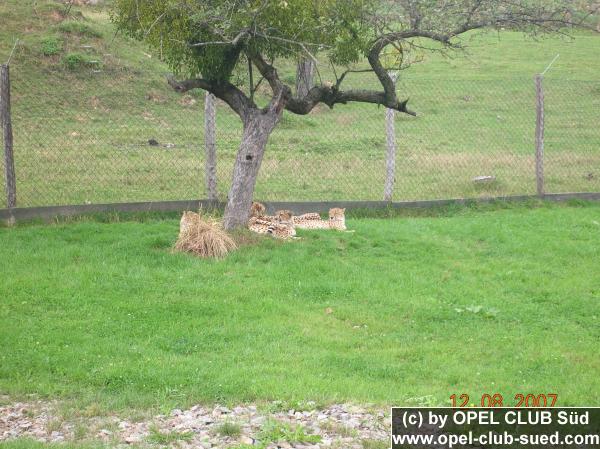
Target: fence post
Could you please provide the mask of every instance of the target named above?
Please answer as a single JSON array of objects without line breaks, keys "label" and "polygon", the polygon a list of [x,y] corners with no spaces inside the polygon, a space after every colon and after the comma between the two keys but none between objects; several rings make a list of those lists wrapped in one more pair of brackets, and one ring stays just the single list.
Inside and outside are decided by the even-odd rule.
[{"label": "fence post", "polygon": [[[386,108],[385,114],[386,120],[386,141],[387,145],[386,166],[386,173],[384,189],[384,201],[392,201],[395,181],[396,150],[395,131],[395,110]],[[395,85],[397,79],[398,73],[392,72],[390,76]]]},{"label": "fence post", "polygon": [[303,57],[297,62],[296,75],[296,95],[298,98],[302,98],[306,96],[312,87],[314,87],[315,66],[315,62],[309,58]]},{"label": "fence post", "polygon": [[5,187],[7,202],[7,208],[11,209],[16,207],[16,182],[13,147],[13,138],[11,118],[10,80],[9,69],[9,64],[5,64],[0,67],[0,121],[2,125],[4,140],[4,155],[5,177]]},{"label": "fence post", "polygon": [[217,191],[217,175],[216,166],[217,162],[216,157],[216,111],[215,96],[206,91],[205,98],[205,177],[207,192],[207,196],[209,200],[217,200],[218,196]]},{"label": "fence post", "polygon": [[536,148],[536,172],[537,192],[538,196],[543,197],[545,192],[544,183],[544,131],[545,119],[544,114],[545,110],[544,103],[543,75],[535,75],[536,97],[536,134],[535,138]]}]

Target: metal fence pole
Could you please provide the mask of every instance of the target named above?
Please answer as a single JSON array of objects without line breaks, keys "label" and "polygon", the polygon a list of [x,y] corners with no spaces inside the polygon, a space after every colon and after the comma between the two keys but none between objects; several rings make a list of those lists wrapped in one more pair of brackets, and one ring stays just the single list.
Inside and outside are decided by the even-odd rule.
[{"label": "metal fence pole", "polygon": [[535,138],[536,146],[536,172],[537,192],[538,196],[544,196],[545,191],[544,184],[544,129],[545,121],[544,112],[545,112],[544,103],[543,75],[535,75],[536,97],[536,134]]},{"label": "metal fence pole", "polygon": [[207,191],[207,198],[210,200],[217,200],[218,195],[217,190],[217,171],[216,166],[217,162],[216,157],[216,111],[215,96],[206,91],[205,98],[205,176]]},{"label": "metal fence pole", "polygon": [[7,208],[16,208],[16,182],[14,158],[13,147],[13,138],[11,118],[10,80],[9,65],[5,64],[0,67],[0,121],[2,125],[4,140],[4,154],[5,176],[5,187],[7,202]]},{"label": "metal fence pole", "polygon": [[[392,201],[395,181],[396,150],[395,131],[395,110],[386,108],[385,114],[386,120],[386,141],[387,145],[386,164],[386,173],[384,189],[384,201]],[[396,73],[390,73],[390,76],[395,85],[398,74]]]}]

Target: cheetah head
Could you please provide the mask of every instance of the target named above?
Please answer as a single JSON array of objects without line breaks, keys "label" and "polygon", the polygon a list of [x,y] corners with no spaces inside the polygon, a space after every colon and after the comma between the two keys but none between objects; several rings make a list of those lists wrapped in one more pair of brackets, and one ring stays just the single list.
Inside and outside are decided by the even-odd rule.
[{"label": "cheetah head", "polygon": [[329,211],[329,221],[331,229],[346,230],[345,221],[345,208],[331,208]]}]

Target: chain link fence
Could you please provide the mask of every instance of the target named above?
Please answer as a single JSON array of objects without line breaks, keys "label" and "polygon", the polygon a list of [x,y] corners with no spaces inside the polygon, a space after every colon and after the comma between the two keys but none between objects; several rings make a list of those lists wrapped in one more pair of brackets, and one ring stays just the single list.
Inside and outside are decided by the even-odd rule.
[{"label": "chain link fence", "polygon": [[[208,197],[205,175],[205,92],[178,95],[168,87],[163,74],[122,69],[110,71],[88,70],[77,73],[47,71],[41,78],[16,67],[11,68],[14,145],[18,207],[198,199]],[[535,145],[536,100],[533,78],[481,79],[423,79],[401,74],[398,83],[399,96],[411,98],[409,105],[419,116],[394,115],[396,152],[392,200],[400,201],[536,194]],[[387,147],[385,109],[373,105],[348,103],[331,110],[320,104],[308,117],[286,113],[269,141],[254,197],[264,201],[352,201],[384,199]],[[600,192],[600,81],[554,79],[549,76],[544,82],[546,99],[545,184],[547,193]],[[241,121],[225,104],[216,100],[216,195],[225,201],[241,134]],[[356,75],[349,87],[376,88],[372,79]],[[6,207],[6,195],[2,196],[0,207]],[[0,181],[4,184],[4,165]]]}]

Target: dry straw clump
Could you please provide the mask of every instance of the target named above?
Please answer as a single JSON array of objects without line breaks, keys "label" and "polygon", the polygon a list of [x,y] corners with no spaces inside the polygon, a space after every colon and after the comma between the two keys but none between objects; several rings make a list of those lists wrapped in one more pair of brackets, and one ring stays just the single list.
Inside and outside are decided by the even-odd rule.
[{"label": "dry straw clump", "polygon": [[200,214],[188,211],[183,213],[180,224],[180,232],[175,246],[175,250],[184,252],[188,252],[203,258],[222,258],[237,247],[235,242],[222,228],[221,224],[216,220],[209,217],[203,218]]}]

